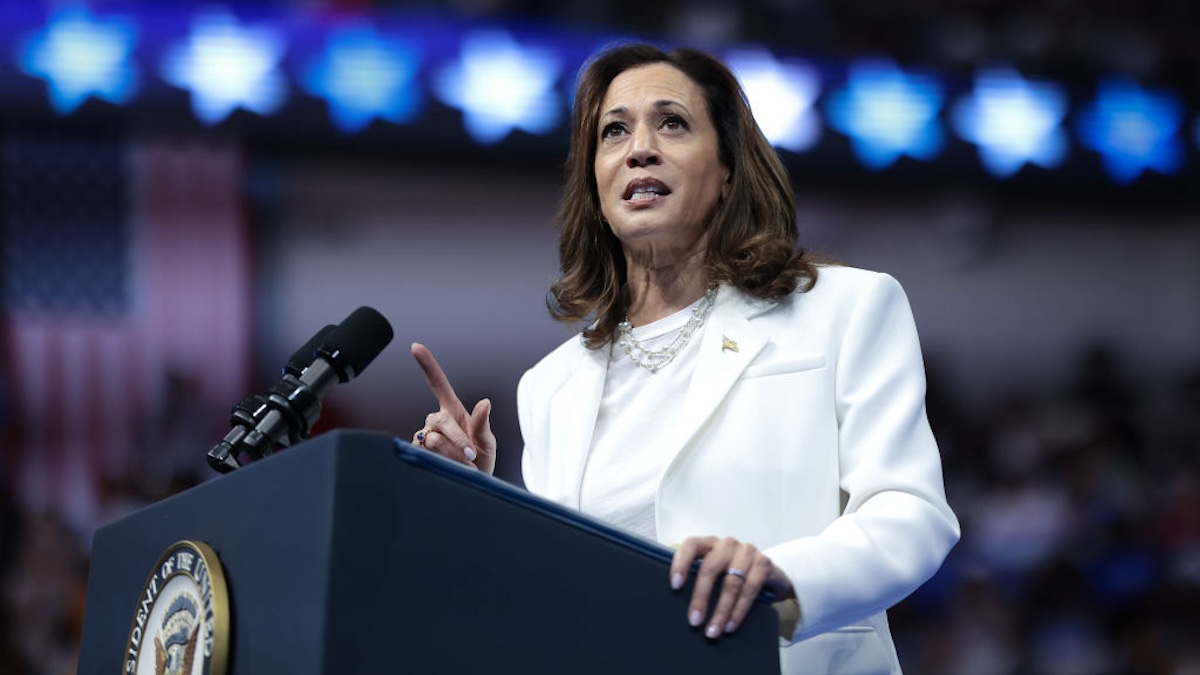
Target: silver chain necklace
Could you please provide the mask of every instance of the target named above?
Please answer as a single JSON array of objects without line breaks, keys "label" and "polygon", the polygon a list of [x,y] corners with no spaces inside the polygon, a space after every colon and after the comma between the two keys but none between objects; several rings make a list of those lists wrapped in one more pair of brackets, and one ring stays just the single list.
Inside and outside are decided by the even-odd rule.
[{"label": "silver chain necklace", "polygon": [[618,343],[635,364],[652,372],[656,372],[671,362],[689,342],[693,334],[703,325],[715,302],[717,287],[708,290],[700,301],[692,310],[688,321],[670,343],[660,348],[648,349],[633,336],[631,323],[626,319],[617,325],[620,336]]}]

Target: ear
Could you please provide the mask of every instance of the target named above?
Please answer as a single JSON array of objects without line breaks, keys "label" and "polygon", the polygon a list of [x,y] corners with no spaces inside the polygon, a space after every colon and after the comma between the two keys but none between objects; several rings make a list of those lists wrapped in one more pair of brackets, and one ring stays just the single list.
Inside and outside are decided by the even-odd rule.
[{"label": "ear", "polygon": [[732,173],[727,171],[726,178],[721,189],[721,201],[724,201],[728,199],[730,191],[732,187]]}]

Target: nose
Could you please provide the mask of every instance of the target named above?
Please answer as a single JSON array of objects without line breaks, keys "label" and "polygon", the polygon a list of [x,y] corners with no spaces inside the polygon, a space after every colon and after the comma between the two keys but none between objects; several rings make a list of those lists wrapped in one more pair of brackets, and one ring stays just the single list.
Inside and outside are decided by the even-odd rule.
[{"label": "nose", "polygon": [[657,149],[655,133],[644,125],[633,132],[632,139],[626,161],[628,167],[632,168],[660,163],[661,159]]}]

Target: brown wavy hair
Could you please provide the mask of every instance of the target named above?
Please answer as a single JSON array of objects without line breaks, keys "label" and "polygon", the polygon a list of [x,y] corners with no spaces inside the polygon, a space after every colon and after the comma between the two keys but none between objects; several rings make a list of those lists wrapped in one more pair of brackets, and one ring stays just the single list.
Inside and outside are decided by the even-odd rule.
[{"label": "brown wavy hair", "polygon": [[798,247],[794,193],[786,169],[756,123],[741,85],[727,66],[709,54],[692,48],[677,48],[667,52],[647,44],[627,44],[605,50],[585,64],[577,84],[564,192],[558,213],[561,229],[559,245],[561,277],[551,285],[548,307],[553,318],[565,322],[592,321],[582,334],[588,348],[599,348],[611,340],[628,307],[627,271],[621,244],[602,217],[593,164],[597,148],[599,108],[612,80],[624,71],[649,64],[667,63],[684,73],[703,90],[710,117],[719,137],[719,157],[731,175],[728,197],[719,203],[707,227],[708,247],[705,260],[711,281],[726,282],[758,298],[776,298],[813,287],[818,277],[815,263]]}]

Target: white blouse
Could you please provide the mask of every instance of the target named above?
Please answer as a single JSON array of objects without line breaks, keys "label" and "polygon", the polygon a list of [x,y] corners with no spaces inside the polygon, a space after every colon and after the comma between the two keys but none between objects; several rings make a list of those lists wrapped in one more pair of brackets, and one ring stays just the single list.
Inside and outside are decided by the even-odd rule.
[{"label": "white blouse", "polygon": [[[581,510],[585,513],[652,540],[656,540],[655,500],[660,478],[674,455],[667,440],[682,410],[689,382],[694,371],[704,327],[700,326],[670,363],[655,372],[637,365],[621,346],[614,344],[610,348],[603,394],[581,485]],[[665,346],[685,327],[694,308],[704,301],[702,297],[690,306],[658,321],[632,329],[633,337],[649,350]]]}]

